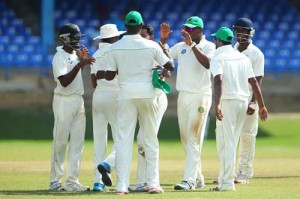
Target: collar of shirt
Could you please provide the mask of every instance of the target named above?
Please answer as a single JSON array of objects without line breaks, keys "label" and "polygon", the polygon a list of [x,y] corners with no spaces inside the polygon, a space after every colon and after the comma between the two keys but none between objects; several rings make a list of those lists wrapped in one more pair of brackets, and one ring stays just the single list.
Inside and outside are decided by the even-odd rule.
[{"label": "collar of shirt", "polygon": [[197,47],[201,49],[202,50],[205,45],[205,41],[206,41],[205,35],[202,35],[202,37],[200,41],[197,45]]},{"label": "collar of shirt", "polygon": [[133,39],[138,38],[142,38],[140,34],[136,34],[132,35],[124,35],[123,38],[128,38]]},{"label": "collar of shirt", "polygon": [[215,56],[220,54],[226,51],[234,50],[232,49],[234,48],[230,45],[223,45],[225,46],[218,47],[215,52]]},{"label": "collar of shirt", "polygon": [[104,43],[100,42],[98,45],[100,50],[102,48],[106,48],[112,45],[109,43]]},{"label": "collar of shirt", "polygon": [[[236,49],[238,48],[240,44],[237,42],[236,43],[234,46],[235,50]],[[252,44],[253,46],[252,41],[253,40],[250,40],[250,44],[248,45],[247,49],[245,49],[246,51]]]},{"label": "collar of shirt", "polygon": [[[55,49],[59,52],[62,52],[66,54],[70,55],[70,54],[66,52],[63,48],[63,46],[59,46]],[[76,54],[75,50],[73,50],[72,54]]]}]

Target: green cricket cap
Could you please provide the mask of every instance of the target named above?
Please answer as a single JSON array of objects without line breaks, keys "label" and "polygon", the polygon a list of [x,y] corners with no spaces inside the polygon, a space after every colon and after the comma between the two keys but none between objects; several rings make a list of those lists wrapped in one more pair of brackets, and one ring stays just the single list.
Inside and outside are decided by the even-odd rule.
[{"label": "green cricket cap", "polygon": [[170,85],[166,82],[160,79],[159,75],[158,70],[154,70],[153,72],[152,79],[152,83],[155,88],[161,89],[164,93],[169,94],[171,90],[171,89]]},{"label": "green cricket cap", "polygon": [[196,16],[193,16],[187,19],[187,21],[182,25],[190,28],[200,27],[198,28],[204,28],[204,24],[202,19],[200,17]]},{"label": "green cricket cap", "polygon": [[143,21],[142,17],[140,13],[136,11],[131,11],[126,15],[125,20],[125,24],[131,26],[135,26],[139,25],[143,23]]},{"label": "green cricket cap", "polygon": [[217,32],[210,35],[221,40],[225,42],[232,42],[234,35],[231,29],[226,27],[223,27],[219,28]]}]

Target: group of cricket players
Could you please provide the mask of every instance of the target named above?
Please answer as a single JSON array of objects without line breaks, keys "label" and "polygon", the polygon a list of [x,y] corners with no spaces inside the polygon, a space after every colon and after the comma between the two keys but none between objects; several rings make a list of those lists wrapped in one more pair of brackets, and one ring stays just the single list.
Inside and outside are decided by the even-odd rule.
[{"label": "group of cricket players", "polygon": [[[205,180],[202,170],[201,152],[208,118],[213,100],[216,119],[216,141],[219,160],[219,173],[212,182],[218,185],[209,191],[235,191],[235,184],[248,184],[253,175],[253,166],[256,137],[258,130],[258,119],[267,120],[268,114],[261,92],[262,78],[264,74],[264,54],[251,42],[255,32],[252,21],[247,18],[240,18],[230,27],[221,27],[214,33],[208,36],[203,34],[204,28],[203,20],[197,16],[189,17],[180,28],[182,41],[170,47],[167,42],[173,31],[168,23],[160,24],[160,39],[158,43],[154,41],[154,31],[151,25],[144,22],[141,13],[131,10],[126,16],[124,22],[127,31],[118,31],[116,24],[106,24],[100,27],[100,34],[93,39],[99,41],[99,49],[90,57],[88,49],[80,44],[82,33],[76,24],[69,23],[60,28],[59,37],[63,45],[58,47],[53,59],[53,75],[57,85],[54,90],[53,105],[54,120],[50,183],[50,191],[90,191],[89,187],[80,183],[78,178],[84,141],[86,122],[84,102],[82,97],[84,93],[82,71],[86,67],[90,68],[92,85],[94,89],[92,106],[94,151],[94,178],[93,191],[100,192],[108,191],[108,187],[114,185],[111,174],[115,169],[117,181],[115,190],[117,195],[123,195],[132,192],[147,192],[151,194],[165,193],[160,184],[159,167],[159,143],[157,137],[160,125],[168,104],[167,95],[171,90],[166,80],[172,75],[176,75],[176,88],[178,92],[177,111],[180,137],[185,153],[185,165],[182,181],[174,185],[174,190],[192,190],[205,188]],[[134,140],[137,121],[139,130],[137,136],[138,152],[138,161],[135,184],[130,184],[130,175]],[[110,125],[114,143],[111,151],[107,154],[108,123]],[[64,175],[64,161],[68,143],[68,166],[64,186],[61,180]],[[175,58],[178,62],[177,73],[173,74]],[[215,42],[210,42],[208,38]]]}]

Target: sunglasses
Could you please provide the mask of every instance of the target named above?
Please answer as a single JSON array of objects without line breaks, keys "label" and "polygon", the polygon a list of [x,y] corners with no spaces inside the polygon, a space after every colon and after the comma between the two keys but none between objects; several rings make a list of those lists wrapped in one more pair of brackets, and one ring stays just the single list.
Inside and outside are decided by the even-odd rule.
[{"label": "sunglasses", "polygon": [[185,26],[184,25],[184,30],[188,32],[188,33],[192,33],[195,29],[196,28],[192,28]]}]

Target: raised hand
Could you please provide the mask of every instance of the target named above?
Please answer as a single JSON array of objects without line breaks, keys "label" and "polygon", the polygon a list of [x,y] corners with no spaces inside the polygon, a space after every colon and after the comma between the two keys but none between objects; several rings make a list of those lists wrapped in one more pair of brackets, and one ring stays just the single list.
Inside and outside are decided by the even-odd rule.
[{"label": "raised hand", "polygon": [[185,35],[180,37],[182,38],[181,39],[189,46],[191,46],[193,42],[191,37],[189,33],[183,29],[182,28],[181,33]]},{"label": "raised hand", "polygon": [[78,64],[78,67],[81,69],[83,69],[85,65],[90,65],[94,63],[96,62],[94,61],[96,61],[94,57],[87,57],[89,58],[85,58],[81,60]]},{"label": "raised hand", "polygon": [[169,24],[168,24],[164,22],[164,24],[163,22],[160,26],[160,31],[161,43],[164,44],[165,44],[168,38],[169,38],[173,31],[171,30]]},{"label": "raised hand", "polygon": [[76,50],[76,53],[79,58],[79,60],[85,59],[89,57],[89,53],[88,49],[84,46],[83,48]]}]

